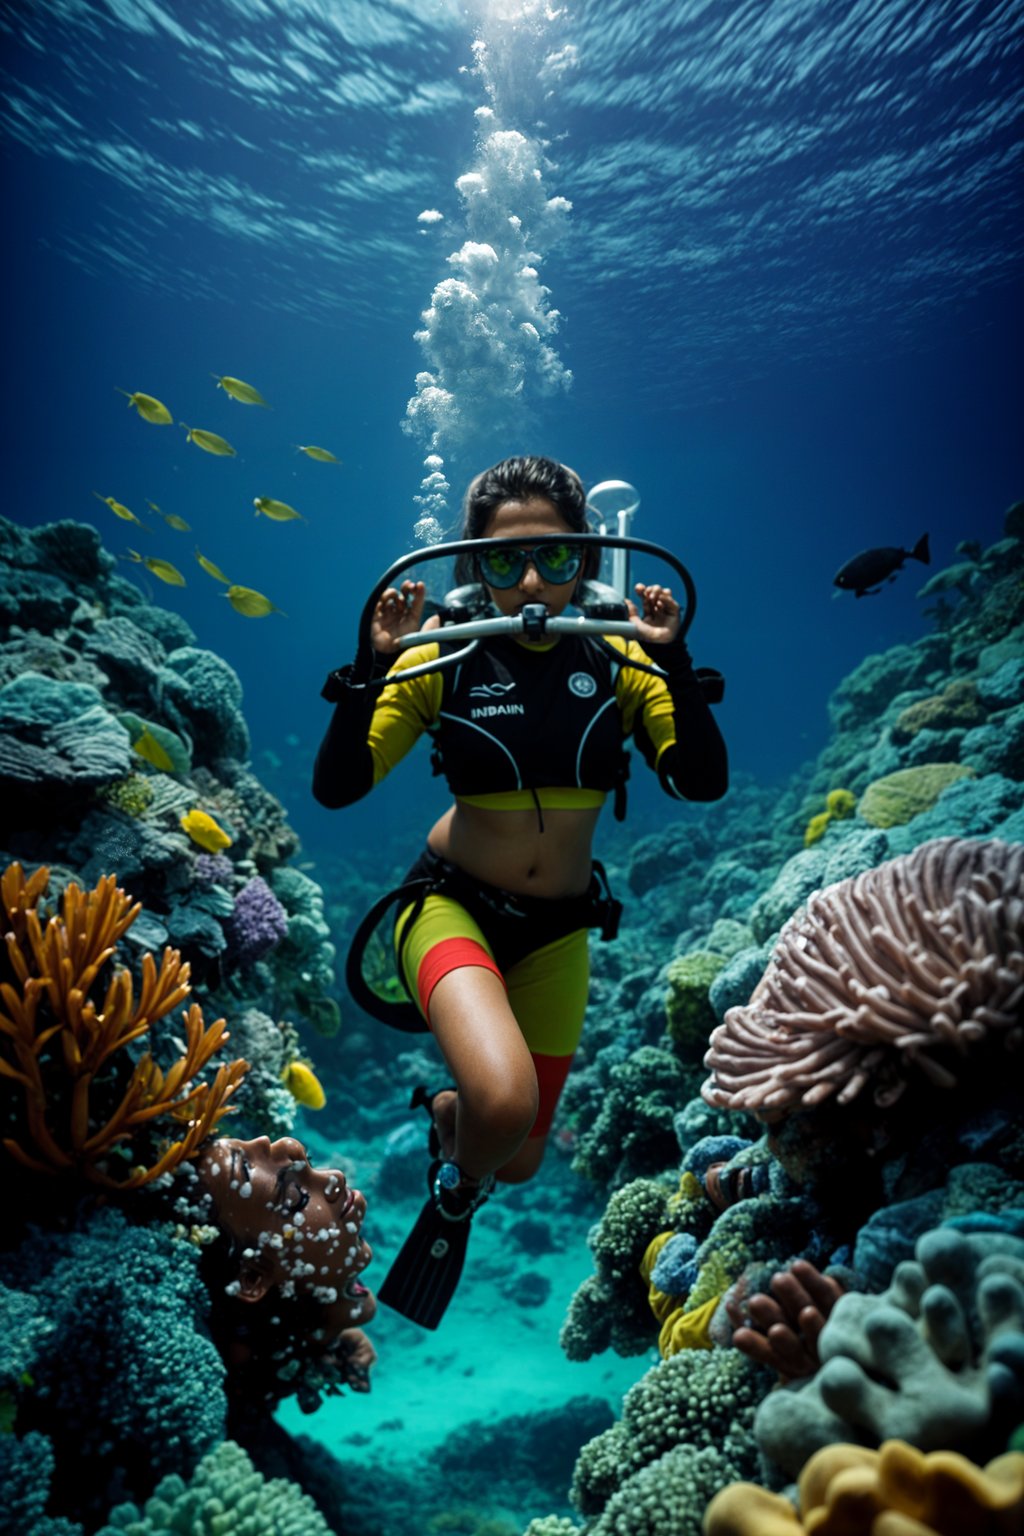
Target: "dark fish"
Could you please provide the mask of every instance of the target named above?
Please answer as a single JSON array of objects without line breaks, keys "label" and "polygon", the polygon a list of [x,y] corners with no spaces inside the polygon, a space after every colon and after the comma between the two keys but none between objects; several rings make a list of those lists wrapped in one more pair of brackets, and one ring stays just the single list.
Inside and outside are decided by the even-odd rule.
[{"label": "dark fish", "polygon": [[863,551],[843,565],[834,578],[834,585],[844,590],[852,590],[856,597],[877,593],[886,579],[893,579],[897,571],[902,568],[907,558],[912,558],[924,563],[930,563],[929,537],[926,532],[911,550],[894,547],[880,547]]}]

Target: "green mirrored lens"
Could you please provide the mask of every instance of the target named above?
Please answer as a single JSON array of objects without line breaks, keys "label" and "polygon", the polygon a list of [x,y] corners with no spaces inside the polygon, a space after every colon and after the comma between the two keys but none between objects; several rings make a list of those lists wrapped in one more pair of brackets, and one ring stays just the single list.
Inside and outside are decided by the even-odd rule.
[{"label": "green mirrored lens", "polygon": [[512,585],[518,580],[525,566],[525,557],[522,551],[512,548],[490,551],[480,556],[480,567],[485,580],[500,588],[505,586]]},{"label": "green mirrored lens", "polygon": [[572,579],[577,573],[582,563],[582,554],[578,547],[567,545],[555,545],[536,551],[535,557],[538,568],[544,579],[556,584],[562,584]]},{"label": "green mirrored lens", "polygon": [[489,551],[479,556],[480,571],[485,581],[500,589],[511,587],[521,579],[528,562],[533,564],[543,580],[555,584],[562,584],[574,578],[582,563],[582,553],[578,546],[567,544],[555,544],[550,546],[528,549],[513,547]]}]

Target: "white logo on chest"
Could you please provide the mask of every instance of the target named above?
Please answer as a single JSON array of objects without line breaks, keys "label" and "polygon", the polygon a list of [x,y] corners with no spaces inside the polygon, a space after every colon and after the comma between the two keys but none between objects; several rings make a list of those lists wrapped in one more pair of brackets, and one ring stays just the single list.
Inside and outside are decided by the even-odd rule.
[{"label": "white logo on chest", "polygon": [[469,689],[470,697],[500,697],[515,688],[516,684],[512,681],[505,683],[498,682],[489,684],[486,683],[475,685]]},{"label": "white logo on chest", "polygon": [[587,698],[593,695],[596,691],[597,685],[595,679],[589,674],[582,672],[576,672],[569,677],[568,684],[570,691],[578,697]]}]

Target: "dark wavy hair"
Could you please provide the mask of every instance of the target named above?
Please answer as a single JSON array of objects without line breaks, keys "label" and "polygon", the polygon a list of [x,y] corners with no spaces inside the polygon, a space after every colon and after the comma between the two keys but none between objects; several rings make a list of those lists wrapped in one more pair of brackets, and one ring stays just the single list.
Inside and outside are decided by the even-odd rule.
[{"label": "dark wavy hair", "polygon": [[[472,480],[465,495],[459,539],[485,538],[488,523],[499,507],[509,502],[525,502],[535,498],[550,501],[573,532],[591,532],[586,513],[586,492],[580,477],[569,467],[551,459],[538,456],[515,456],[503,460],[479,474]],[[457,557],[453,576],[457,584],[479,581],[479,574],[472,556],[464,554]],[[596,574],[601,554],[595,550],[589,552],[583,574],[590,576]]]}]

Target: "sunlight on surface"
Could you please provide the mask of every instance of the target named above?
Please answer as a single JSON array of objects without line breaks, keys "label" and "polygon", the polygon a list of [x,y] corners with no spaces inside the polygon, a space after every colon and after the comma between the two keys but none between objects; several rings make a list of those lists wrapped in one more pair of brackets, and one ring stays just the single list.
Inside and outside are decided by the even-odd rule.
[{"label": "sunlight on surface", "polygon": [[552,6],[547,0],[471,0],[466,11],[471,15],[479,16],[482,21],[495,21],[508,24],[523,21],[549,23],[563,16],[565,12],[563,7]]}]

